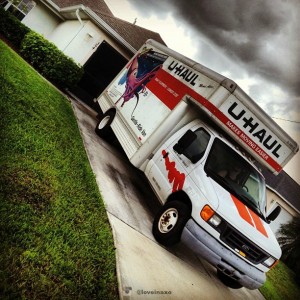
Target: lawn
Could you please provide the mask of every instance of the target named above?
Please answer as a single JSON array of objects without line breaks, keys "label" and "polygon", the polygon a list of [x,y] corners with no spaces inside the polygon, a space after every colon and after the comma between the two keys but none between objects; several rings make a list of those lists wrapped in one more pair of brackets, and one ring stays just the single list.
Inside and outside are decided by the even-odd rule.
[{"label": "lawn", "polygon": [[63,96],[0,40],[0,140],[0,242],[0,299],[118,299],[115,258],[115,252],[111,230],[101,196],[87,158],[74,114],[68,100]]},{"label": "lawn", "polygon": [[270,270],[267,274],[267,280],[265,284],[260,288],[260,292],[262,293],[266,300],[291,300],[300,299],[300,287],[296,284],[295,279],[295,275],[284,263],[281,262],[274,268]]}]

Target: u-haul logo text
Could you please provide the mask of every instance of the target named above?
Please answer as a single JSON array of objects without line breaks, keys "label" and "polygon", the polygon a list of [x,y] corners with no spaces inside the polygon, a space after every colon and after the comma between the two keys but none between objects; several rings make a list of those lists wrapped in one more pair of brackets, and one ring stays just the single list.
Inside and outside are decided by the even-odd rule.
[{"label": "u-haul logo text", "polygon": [[173,60],[168,66],[168,68],[169,72],[174,74],[176,75],[183,80],[193,86],[194,86],[198,83],[197,82],[199,75],[192,70],[185,66],[185,65]]},{"label": "u-haul logo text", "polygon": [[[277,158],[280,159],[282,145],[279,139],[258,120],[240,103],[237,101],[233,101],[226,111],[226,115],[239,127],[237,127],[232,123],[229,120],[226,125],[233,131],[250,147],[256,152],[263,151],[263,149]],[[265,153],[257,153],[266,159],[268,155]]]}]

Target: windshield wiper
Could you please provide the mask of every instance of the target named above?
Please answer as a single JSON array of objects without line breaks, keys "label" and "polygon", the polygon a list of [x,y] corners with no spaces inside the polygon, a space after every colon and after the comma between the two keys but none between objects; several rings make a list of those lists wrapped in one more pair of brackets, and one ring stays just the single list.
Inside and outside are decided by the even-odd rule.
[{"label": "windshield wiper", "polygon": [[264,217],[262,212],[260,208],[256,202],[251,198],[246,196],[246,195],[241,194],[237,195],[242,199],[244,203],[248,205],[256,211],[259,215],[260,216],[265,220],[265,217]]},{"label": "windshield wiper", "polygon": [[258,205],[255,200],[250,197],[247,196],[243,194],[239,194],[240,197],[244,199],[247,203],[249,203],[254,207],[258,209],[259,209]]},{"label": "windshield wiper", "polygon": [[219,175],[212,170],[211,169],[207,169],[206,171],[207,175],[208,176],[210,177],[219,183],[221,182],[224,185],[228,188],[230,188],[231,191],[232,189],[232,188],[229,182],[223,177]]},{"label": "windshield wiper", "polygon": [[235,189],[229,181],[225,178],[217,174],[209,169],[207,169],[207,175],[210,177],[224,188],[229,192],[232,194],[234,194],[238,195],[238,194]]}]

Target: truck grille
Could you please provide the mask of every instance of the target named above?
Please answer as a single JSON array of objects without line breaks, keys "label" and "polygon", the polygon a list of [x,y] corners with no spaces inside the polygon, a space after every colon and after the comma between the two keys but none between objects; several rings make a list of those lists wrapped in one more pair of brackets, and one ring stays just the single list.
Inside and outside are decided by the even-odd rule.
[{"label": "truck grille", "polygon": [[245,254],[245,258],[249,260],[251,262],[255,264],[258,264],[262,262],[268,258],[269,256],[259,248],[259,247],[252,243],[252,242],[239,232],[227,224],[227,226],[223,229],[220,237],[223,242],[233,249],[238,252],[241,251]]}]

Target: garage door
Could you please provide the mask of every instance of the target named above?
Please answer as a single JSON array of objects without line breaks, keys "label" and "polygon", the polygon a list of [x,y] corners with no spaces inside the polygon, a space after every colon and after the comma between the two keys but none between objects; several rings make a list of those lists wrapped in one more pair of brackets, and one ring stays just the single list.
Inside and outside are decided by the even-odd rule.
[{"label": "garage door", "polygon": [[97,110],[98,109],[98,105],[94,103],[93,99],[98,97],[101,93],[126,64],[127,60],[111,46],[107,42],[103,41],[97,49],[85,64],[84,67],[84,74],[81,80],[75,88],[71,89],[71,92],[77,97],[93,108]]},{"label": "garage door", "polygon": [[276,220],[270,223],[270,226],[274,233],[276,233],[280,227],[282,225],[280,224],[285,224],[292,220],[292,215],[288,212],[282,207],[281,206],[281,211],[279,215]]}]

